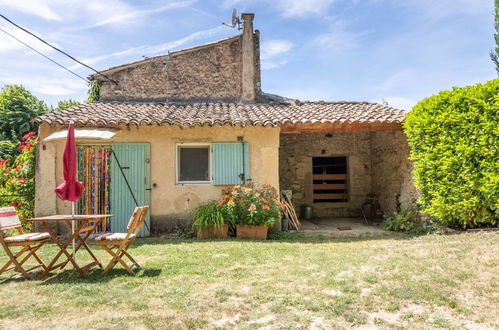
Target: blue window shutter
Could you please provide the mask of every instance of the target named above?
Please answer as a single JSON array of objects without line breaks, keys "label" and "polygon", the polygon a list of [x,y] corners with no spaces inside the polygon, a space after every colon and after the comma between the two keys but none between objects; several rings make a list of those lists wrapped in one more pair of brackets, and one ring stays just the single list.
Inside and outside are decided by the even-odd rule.
[{"label": "blue window shutter", "polygon": [[244,183],[251,179],[250,172],[250,160],[249,147],[249,143],[245,142],[243,144],[242,142],[244,153],[244,171],[242,171],[242,173],[244,172]]},{"label": "blue window shutter", "polygon": [[[213,143],[213,183],[217,185],[226,185],[239,184],[243,183],[250,178],[249,144],[246,142],[223,142],[219,143]],[[240,177],[241,173],[244,173],[244,180]]]}]

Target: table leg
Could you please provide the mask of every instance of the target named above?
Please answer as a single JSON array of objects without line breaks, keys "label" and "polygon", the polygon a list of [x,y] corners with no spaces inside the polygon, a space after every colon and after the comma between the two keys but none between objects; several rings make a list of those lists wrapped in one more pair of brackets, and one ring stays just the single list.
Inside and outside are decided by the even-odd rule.
[{"label": "table leg", "polygon": [[[102,264],[95,256],[86,242],[90,235],[94,231],[98,224],[95,220],[89,221],[82,220],[81,222],[75,230],[75,232],[71,239],[69,240],[68,244],[73,240],[73,236],[79,241],[74,251],[75,255],[78,250],[79,250],[82,245],[92,258],[94,261],[86,266],[80,267],[76,267],[79,272],[80,272],[81,276],[84,276],[84,272],[92,267],[97,265],[101,268],[103,268]],[[71,221],[64,221],[70,230],[71,228]],[[92,228],[88,228],[88,223],[93,222]],[[71,260],[67,260],[67,261],[63,263],[61,267],[63,267]],[[85,232],[84,237],[81,237],[80,234],[81,232]],[[82,228],[87,228],[86,230],[82,231]]]},{"label": "table leg", "polygon": [[48,232],[51,239],[59,246],[60,250],[45,270],[40,276],[40,278],[46,277],[49,272],[58,267],[53,267],[57,261],[63,253],[67,258],[67,259],[62,265],[61,269],[63,269],[65,265],[69,262],[71,262],[76,270],[81,274],[82,274],[80,267],[76,263],[72,255],[68,253],[67,248],[76,235],[72,234],[69,239],[66,243],[62,243],[57,237],[52,230],[45,221],[40,222],[47,233]]},{"label": "table leg", "polygon": [[82,241],[80,245],[80,246],[82,245],[87,251],[93,259],[99,266],[100,268],[104,268],[103,267],[100,261],[99,261],[91,250],[89,246],[87,245],[85,241]]},{"label": "table leg", "polygon": [[[76,236],[79,242],[77,246],[75,248],[75,253],[79,250],[82,245],[87,251],[94,261],[93,264],[95,263],[97,265],[101,268],[103,268],[102,264],[101,263],[96,257],[89,247],[86,242],[89,237],[93,231],[94,230],[88,230],[83,238],[79,236],[79,229],[83,226],[79,226],[76,230],[78,233]],[[94,226],[95,230],[96,226]],[[66,261],[65,265],[68,261]]]}]

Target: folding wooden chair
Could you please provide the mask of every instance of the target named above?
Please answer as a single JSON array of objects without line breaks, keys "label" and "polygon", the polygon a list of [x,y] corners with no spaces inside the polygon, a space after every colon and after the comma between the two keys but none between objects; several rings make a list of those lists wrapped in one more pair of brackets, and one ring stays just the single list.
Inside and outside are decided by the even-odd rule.
[{"label": "folding wooden chair", "polygon": [[[23,233],[20,220],[14,207],[5,207],[0,209],[0,242],[10,260],[0,269],[0,274],[13,269],[21,273],[25,279],[30,279],[29,271],[41,267],[45,270],[48,268],[35,252],[51,238],[47,232],[38,233]],[[27,270],[23,268],[23,264],[31,257],[37,260],[38,265]],[[5,232],[9,229],[17,229],[19,235],[6,237]],[[20,251],[15,254],[10,248],[16,246],[22,247]],[[21,258],[26,252],[26,256],[21,259]],[[9,268],[12,264],[14,265]]]},{"label": "folding wooden chair", "polygon": [[[135,267],[139,268],[140,266],[127,251],[129,247],[135,239],[145,221],[149,206],[144,206],[142,207],[136,207],[127,227],[129,232],[125,233],[109,233],[96,237],[95,242],[98,246],[99,245],[113,257],[107,267],[103,270],[102,274],[105,275],[119,262],[131,276],[135,274],[131,268],[135,266]],[[128,266],[126,262],[122,259],[126,255],[133,265]]]}]

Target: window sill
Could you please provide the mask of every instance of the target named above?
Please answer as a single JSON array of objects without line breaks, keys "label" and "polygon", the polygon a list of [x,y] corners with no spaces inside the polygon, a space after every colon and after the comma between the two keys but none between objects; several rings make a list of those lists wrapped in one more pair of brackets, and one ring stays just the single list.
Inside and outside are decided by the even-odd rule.
[{"label": "window sill", "polygon": [[198,181],[192,182],[187,181],[189,182],[178,182],[175,184],[179,186],[190,185],[188,186],[197,185],[210,185],[213,183],[210,181]]}]

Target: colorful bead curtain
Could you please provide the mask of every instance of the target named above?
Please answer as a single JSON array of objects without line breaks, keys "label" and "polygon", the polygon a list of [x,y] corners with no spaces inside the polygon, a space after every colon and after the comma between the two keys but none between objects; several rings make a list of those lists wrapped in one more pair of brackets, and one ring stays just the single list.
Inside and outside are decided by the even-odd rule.
[{"label": "colorful bead curtain", "polygon": [[[110,164],[111,154],[111,146],[104,146],[95,145],[91,146],[78,146],[78,167],[79,181],[83,182],[83,193],[78,206],[78,210],[80,214],[110,214],[111,174],[111,168]],[[103,222],[98,229],[100,231],[110,231],[110,222]]]}]

